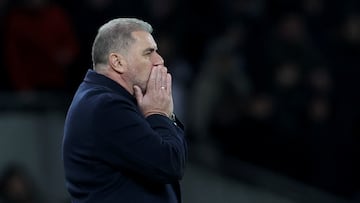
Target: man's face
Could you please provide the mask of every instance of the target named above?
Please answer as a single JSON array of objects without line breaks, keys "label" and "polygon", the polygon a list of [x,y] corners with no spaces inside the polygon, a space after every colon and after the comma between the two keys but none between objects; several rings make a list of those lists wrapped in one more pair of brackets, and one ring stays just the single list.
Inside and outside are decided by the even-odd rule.
[{"label": "man's face", "polygon": [[155,66],[163,66],[164,64],[163,58],[157,53],[157,45],[151,34],[147,32],[143,31],[136,31],[131,34],[135,38],[135,42],[130,46],[129,51],[127,56],[128,68],[128,76],[129,82],[134,83],[131,85],[137,85],[141,88],[143,92],[146,92],[147,83],[152,69]]}]

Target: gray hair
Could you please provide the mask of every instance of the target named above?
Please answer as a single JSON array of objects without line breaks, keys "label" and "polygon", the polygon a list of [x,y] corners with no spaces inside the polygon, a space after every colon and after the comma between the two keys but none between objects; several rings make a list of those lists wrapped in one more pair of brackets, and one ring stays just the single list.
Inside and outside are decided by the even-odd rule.
[{"label": "gray hair", "polygon": [[150,24],[139,19],[133,18],[117,18],[110,21],[100,27],[94,41],[92,48],[92,60],[94,69],[97,64],[106,64],[107,58],[110,53],[115,52],[122,53],[126,52],[129,47],[135,40],[131,35],[132,32],[137,31],[144,31],[152,33],[153,29]]}]

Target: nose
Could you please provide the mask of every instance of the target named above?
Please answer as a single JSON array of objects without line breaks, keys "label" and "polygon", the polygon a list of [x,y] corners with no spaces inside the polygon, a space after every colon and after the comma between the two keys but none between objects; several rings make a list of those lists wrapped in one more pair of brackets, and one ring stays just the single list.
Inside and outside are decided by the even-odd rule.
[{"label": "nose", "polygon": [[164,65],[164,61],[162,57],[159,53],[155,52],[154,59],[153,57],[153,62],[155,66]]}]

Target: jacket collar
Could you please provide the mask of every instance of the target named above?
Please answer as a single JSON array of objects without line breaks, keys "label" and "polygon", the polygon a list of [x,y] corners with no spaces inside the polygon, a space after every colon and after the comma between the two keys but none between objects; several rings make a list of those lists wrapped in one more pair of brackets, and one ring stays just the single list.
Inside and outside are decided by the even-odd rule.
[{"label": "jacket collar", "polygon": [[133,101],[136,102],[136,98],[132,95],[123,87],[119,84],[113,80],[109,78],[104,75],[98,73],[91,69],[88,69],[88,70],[84,78],[84,82],[86,82],[102,86],[112,90],[113,91],[120,94]]}]

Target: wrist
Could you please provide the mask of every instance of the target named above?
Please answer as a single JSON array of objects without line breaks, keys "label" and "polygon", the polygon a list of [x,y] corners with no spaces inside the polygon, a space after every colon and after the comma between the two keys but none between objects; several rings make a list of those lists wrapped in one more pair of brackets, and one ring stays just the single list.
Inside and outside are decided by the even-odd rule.
[{"label": "wrist", "polygon": [[164,112],[158,111],[149,111],[143,114],[145,115],[143,116],[147,117],[151,115],[156,114],[162,115],[168,117],[170,116]]},{"label": "wrist", "polygon": [[169,118],[170,120],[175,121],[176,119],[176,117],[174,113],[173,112],[169,114],[165,113],[166,112],[156,111],[149,111],[143,114],[145,115],[143,116],[147,117],[151,115],[156,114],[162,115]]}]

